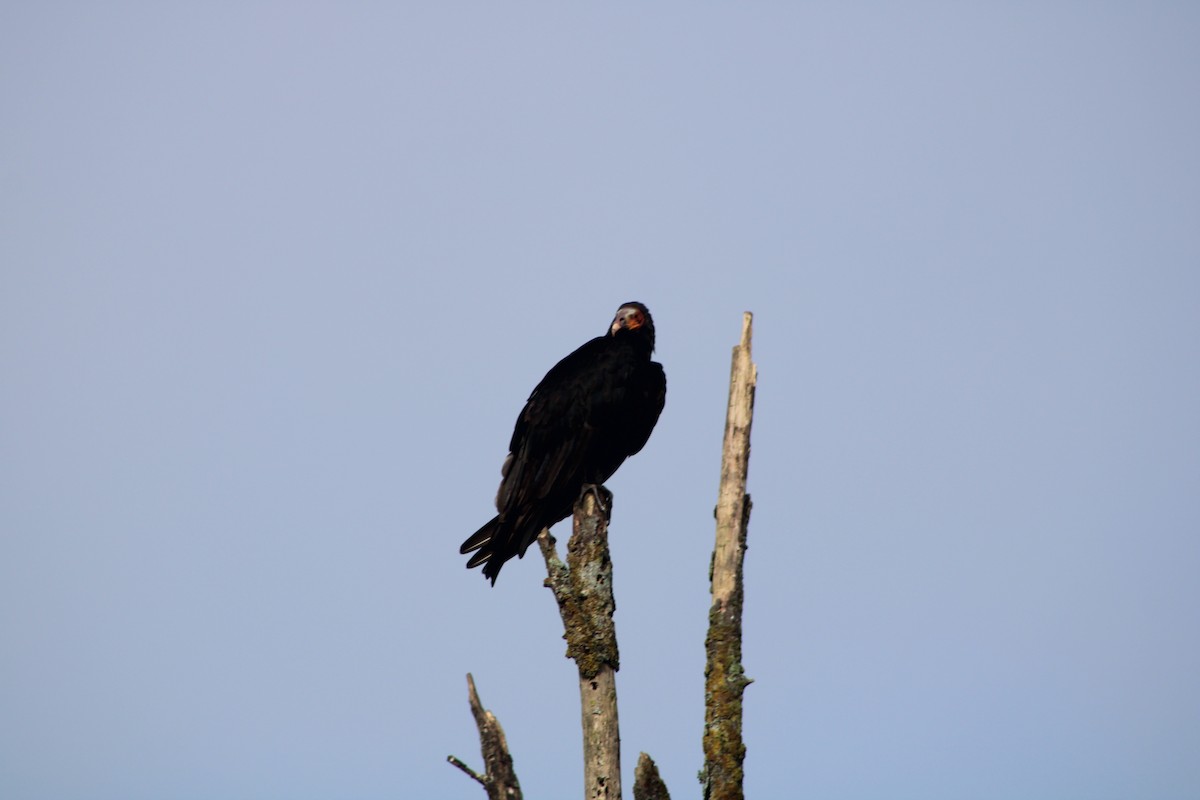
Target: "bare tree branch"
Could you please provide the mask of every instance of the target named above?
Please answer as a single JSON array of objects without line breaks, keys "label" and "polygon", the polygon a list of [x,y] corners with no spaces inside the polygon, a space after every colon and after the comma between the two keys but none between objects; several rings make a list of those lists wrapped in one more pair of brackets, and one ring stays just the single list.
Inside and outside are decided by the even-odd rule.
[{"label": "bare tree branch", "polygon": [[448,761],[485,787],[489,800],[522,800],[522,794],[502,727],[493,713],[483,708],[477,693],[472,675],[468,673],[467,678],[470,707],[478,729],[486,774],[481,775],[470,769],[464,762],[452,755],[447,757]]},{"label": "bare tree branch", "polygon": [[[621,800],[620,745],[615,679],[619,658],[613,616],[615,605],[612,589],[612,567],[607,540],[607,526],[613,496],[599,486],[596,491],[585,491],[574,508],[573,527],[565,566],[558,558],[553,537],[545,530],[539,537],[539,545],[547,565],[548,575],[545,584],[554,593],[564,625],[568,656],[576,662],[580,680],[581,712],[584,746],[585,800]],[[603,503],[598,502],[601,491],[605,496]]]},{"label": "bare tree branch", "polygon": [[633,790],[634,800],[670,800],[668,792],[655,763],[646,753],[641,752],[635,771],[635,780]]},{"label": "bare tree branch", "polygon": [[701,777],[706,800],[741,800],[743,796],[743,766],[745,748],[742,737],[742,694],[750,680],[746,678],[741,662],[743,590],[743,566],[751,504],[746,489],[754,397],[757,373],[751,358],[752,314],[745,312],[740,344],[733,348],[729,400],[724,438],[721,477],[716,517],[716,540],[710,576],[712,596],[706,645],[706,721],[703,741],[705,764]]},{"label": "bare tree branch", "polygon": [[477,773],[455,756],[451,755],[447,757],[448,762],[459,769],[486,788],[487,788],[487,778]]}]

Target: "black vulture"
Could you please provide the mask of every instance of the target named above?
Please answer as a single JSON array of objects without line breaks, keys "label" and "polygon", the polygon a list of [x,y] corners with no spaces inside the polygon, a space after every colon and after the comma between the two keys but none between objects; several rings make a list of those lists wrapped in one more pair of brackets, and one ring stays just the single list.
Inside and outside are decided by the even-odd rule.
[{"label": "black vulture", "polygon": [[666,380],[662,365],[650,359],[655,343],[654,325],[647,307],[633,301],[620,306],[606,334],[591,340],[557,363],[534,389],[516,421],[496,500],[498,514],[467,539],[459,551],[464,554],[475,551],[466,565],[469,569],[483,564],[483,574],[494,583],[503,564],[514,556],[521,556],[542,530],[569,516],[583,489],[604,483],[627,458],[644,447],[665,405]]}]

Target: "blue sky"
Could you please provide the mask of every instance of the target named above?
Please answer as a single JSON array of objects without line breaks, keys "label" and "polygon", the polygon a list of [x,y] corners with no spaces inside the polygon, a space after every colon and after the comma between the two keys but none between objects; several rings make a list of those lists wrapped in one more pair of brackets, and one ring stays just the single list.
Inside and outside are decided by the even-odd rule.
[{"label": "blue sky", "polygon": [[749,488],[753,497],[745,621],[747,789],[753,796],[849,798],[1187,798],[1200,788],[1200,256],[1200,9],[1173,3],[715,5],[388,4],[8,4],[0,15],[0,790],[12,798],[479,798],[479,788],[443,762],[449,753],[480,763],[463,680],[469,670],[505,726],[528,797],[576,793],[581,775],[575,678],[539,559],[509,564],[495,589],[463,567],[457,544],[487,519],[515,414],[546,368],[607,325],[620,302],[641,299],[653,311],[669,386],[667,408],[649,445],[611,480],[624,765],[650,751],[676,798],[698,792],[707,585],[729,356],[744,310],[753,310],[759,381]]}]

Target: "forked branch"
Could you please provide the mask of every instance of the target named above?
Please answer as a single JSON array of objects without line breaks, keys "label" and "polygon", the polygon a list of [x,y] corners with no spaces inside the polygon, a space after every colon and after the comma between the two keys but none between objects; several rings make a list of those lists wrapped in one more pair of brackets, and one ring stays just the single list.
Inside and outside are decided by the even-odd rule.
[{"label": "forked branch", "polygon": [[482,785],[487,793],[489,800],[522,800],[522,794],[502,727],[493,713],[483,708],[477,693],[472,675],[468,673],[467,678],[470,707],[478,729],[485,771],[482,775],[469,768],[463,761],[452,755],[447,757],[448,761]]}]

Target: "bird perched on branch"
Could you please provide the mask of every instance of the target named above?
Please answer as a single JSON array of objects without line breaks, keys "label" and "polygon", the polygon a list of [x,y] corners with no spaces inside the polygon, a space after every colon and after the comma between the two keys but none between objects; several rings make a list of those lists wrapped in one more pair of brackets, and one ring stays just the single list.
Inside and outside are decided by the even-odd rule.
[{"label": "bird perched on branch", "polygon": [[466,564],[469,569],[483,564],[483,574],[494,583],[503,564],[514,556],[521,556],[542,530],[569,516],[583,490],[601,486],[628,457],[639,452],[647,441],[665,404],[666,380],[662,365],[650,360],[655,342],[654,325],[647,307],[634,301],[620,306],[606,334],[591,340],[557,363],[537,385],[517,419],[496,500],[498,514],[462,543],[460,553],[474,553]]}]

